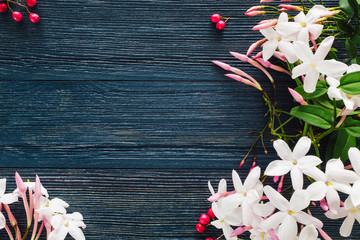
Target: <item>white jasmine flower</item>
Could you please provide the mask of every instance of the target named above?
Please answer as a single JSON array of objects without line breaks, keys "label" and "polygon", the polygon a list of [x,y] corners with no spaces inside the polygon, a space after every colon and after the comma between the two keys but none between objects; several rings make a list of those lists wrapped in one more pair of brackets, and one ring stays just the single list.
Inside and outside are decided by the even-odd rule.
[{"label": "white jasmine flower", "polygon": [[80,213],[76,212],[75,213],[63,215],[61,214],[55,216],[51,218],[51,223],[55,230],[51,232],[48,237],[49,240],[64,240],[67,235],[69,234],[76,240],[85,240],[85,237],[80,227],[84,229],[86,228],[86,226],[83,221],[83,217]]},{"label": "white jasmine flower", "polygon": [[344,205],[345,206],[340,208],[337,214],[332,213],[334,212],[329,211],[325,213],[325,214],[328,218],[333,219],[345,218],[340,228],[340,235],[344,237],[348,237],[351,234],[353,226],[355,219],[360,223],[360,210],[359,206],[357,207],[356,208],[352,202],[350,197],[349,197],[345,200]]},{"label": "white jasmine flower", "polygon": [[0,203],[9,204],[13,203],[17,201],[18,201],[18,196],[16,194],[10,193],[5,194],[6,188],[6,179],[4,178],[2,179],[0,179]]},{"label": "white jasmine flower", "polygon": [[339,159],[331,159],[326,163],[325,173],[320,173],[313,178],[317,181],[310,185],[307,189],[311,199],[312,200],[318,201],[322,199],[326,196],[326,198],[330,211],[337,213],[340,206],[340,197],[337,191],[339,191],[348,194],[350,193],[351,187],[349,183],[352,183],[358,179],[358,178],[354,172],[349,170],[345,170],[342,161]]},{"label": "white jasmine flower", "polygon": [[217,201],[222,198],[227,191],[227,184],[225,179],[221,179],[218,185],[218,191],[219,192],[215,193],[214,189],[211,184],[209,180],[208,183],[208,187],[212,195],[212,196],[208,198],[208,201],[214,202],[212,201]]},{"label": "white jasmine flower", "polygon": [[44,216],[47,220],[51,221],[51,218],[57,214],[66,214],[66,208],[70,207],[68,206],[70,205],[61,199],[57,198],[55,198],[49,201],[47,198],[42,197],[40,203],[40,208],[36,210],[35,211],[39,213],[39,220],[40,222],[43,218]]},{"label": "white jasmine flower", "polygon": [[328,76],[333,77],[341,76],[347,69],[347,65],[341,62],[337,61],[333,59],[329,60],[324,60],[326,56],[330,50],[334,40],[334,36],[330,36],[323,40],[314,55],[309,47],[309,46],[302,42],[298,41],[294,42],[294,48],[296,56],[303,62],[292,70],[292,78],[295,78],[301,75],[306,75],[304,81],[304,91],[310,93],[315,91],[317,82],[319,78],[320,73],[324,74]]},{"label": "white jasmine flower", "polygon": [[318,157],[310,155],[306,156],[310,148],[311,144],[311,140],[307,137],[301,137],[298,141],[292,152],[289,147],[285,141],[281,140],[276,140],[273,144],[276,151],[279,156],[282,160],[276,160],[271,162],[267,167],[265,171],[265,175],[272,176],[281,176],[288,173],[290,171],[292,182],[293,187],[295,190],[303,188],[303,174],[307,175],[311,177],[316,176],[320,171],[316,166],[322,162]]},{"label": "white jasmine flower", "polygon": [[[349,159],[356,174],[360,177],[360,153],[359,149],[353,147],[349,149],[348,153]],[[354,206],[359,207],[360,205],[360,180],[359,180],[355,182],[350,192],[350,197],[352,202]]]},{"label": "white jasmine flower", "polygon": [[323,225],[322,222],[315,217],[311,216],[304,212],[302,210],[309,206],[310,198],[306,190],[296,190],[291,197],[290,202],[286,199],[278,192],[270,186],[265,186],[264,191],[266,195],[270,201],[279,211],[274,214],[262,222],[263,228],[268,229],[275,228],[279,225],[278,235],[279,239],[290,240],[297,238],[298,230],[297,222],[306,225],[313,225],[320,229]]},{"label": "white jasmine flower", "polygon": [[223,230],[224,235],[227,240],[237,240],[237,236],[231,237],[231,235],[233,232],[233,227],[232,229],[231,225],[236,226],[242,226],[243,224],[241,217],[242,215],[241,208],[238,208],[231,211],[228,211],[228,209],[222,207],[222,202],[213,202],[212,205],[212,209],[215,215],[218,219],[219,220],[212,221],[211,224],[217,228]]},{"label": "white jasmine flower", "polygon": [[318,232],[314,226],[312,225],[306,225],[301,231],[298,240],[319,240],[318,236]]},{"label": "white jasmine flower", "polygon": [[243,184],[237,172],[233,169],[232,176],[233,182],[235,189],[235,193],[223,199],[223,205],[230,210],[242,206],[242,212],[243,224],[246,226],[251,225],[251,220],[254,213],[252,211],[252,206],[260,201],[263,191],[263,186],[259,179],[261,171],[260,167],[255,167],[248,175],[246,179]]}]

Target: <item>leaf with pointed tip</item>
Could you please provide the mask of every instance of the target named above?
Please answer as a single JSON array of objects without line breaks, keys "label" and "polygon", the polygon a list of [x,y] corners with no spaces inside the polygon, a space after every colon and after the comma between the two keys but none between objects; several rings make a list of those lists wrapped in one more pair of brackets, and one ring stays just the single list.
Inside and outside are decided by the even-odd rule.
[{"label": "leaf with pointed tip", "polygon": [[334,113],[330,110],[316,105],[302,105],[293,108],[290,113],[292,115],[314,126],[319,127],[325,129],[329,129],[334,121],[333,114]]}]

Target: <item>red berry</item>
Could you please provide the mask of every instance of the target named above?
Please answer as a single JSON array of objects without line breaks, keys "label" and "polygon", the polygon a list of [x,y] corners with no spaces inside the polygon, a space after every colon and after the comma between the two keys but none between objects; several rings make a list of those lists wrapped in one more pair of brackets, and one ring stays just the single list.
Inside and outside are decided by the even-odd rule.
[{"label": "red berry", "polygon": [[226,23],[224,21],[220,20],[216,25],[216,28],[219,30],[221,30],[225,28]]},{"label": "red berry", "polygon": [[200,223],[204,225],[207,225],[210,221],[210,217],[206,214],[202,214],[199,219]]},{"label": "red berry", "polygon": [[205,226],[200,223],[199,222],[196,226],[196,230],[200,233],[204,232],[206,228]]},{"label": "red berry", "polygon": [[36,23],[40,20],[38,19],[40,19],[38,14],[34,13],[30,13],[29,17],[31,22]]},{"label": "red berry", "polygon": [[34,7],[36,4],[36,0],[26,0],[26,4],[30,7]]},{"label": "red berry", "polygon": [[211,218],[215,218],[216,217],[211,207],[207,212],[207,215],[211,217]]},{"label": "red berry", "polygon": [[7,5],[4,3],[0,3],[0,13],[3,13],[7,11]]},{"label": "red berry", "polygon": [[207,238],[204,240],[213,240],[213,238]]},{"label": "red berry", "polygon": [[15,11],[15,13],[14,11],[12,15],[14,20],[19,22],[20,21],[22,20],[23,16],[20,12]]},{"label": "red berry", "polygon": [[214,23],[216,23],[220,21],[221,16],[218,14],[215,14],[211,15],[211,21]]}]

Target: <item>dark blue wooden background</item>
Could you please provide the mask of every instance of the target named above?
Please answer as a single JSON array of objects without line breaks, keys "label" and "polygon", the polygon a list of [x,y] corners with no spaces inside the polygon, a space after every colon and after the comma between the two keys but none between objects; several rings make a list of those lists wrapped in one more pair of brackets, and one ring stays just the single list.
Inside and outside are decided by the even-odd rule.
[{"label": "dark blue wooden background", "polygon": [[[261,80],[266,88],[269,84],[260,72],[234,59],[228,54],[228,50],[245,52],[249,44],[260,37],[259,33],[251,31],[251,26],[262,18],[245,18],[244,11],[258,2],[231,0],[222,1],[212,0],[187,1],[183,0],[78,1],[68,0],[39,0],[35,10],[41,17],[39,24],[33,24],[26,18],[20,23],[13,22],[10,12],[0,15],[0,124],[1,128],[0,149],[0,176],[8,178],[9,188],[14,186],[13,174],[16,169],[25,178],[32,178],[38,173],[52,197],[59,196],[71,204],[69,211],[81,211],[88,227],[85,232],[87,239],[203,239],[207,236],[217,237],[212,231],[202,236],[195,231],[198,216],[210,206],[206,200],[208,194],[207,181],[212,180],[214,184],[222,177],[230,178],[232,169],[236,168],[255,138],[249,131],[263,129],[266,108],[256,90],[225,78],[224,71],[214,66],[209,60],[222,60],[241,68]],[[210,15],[216,12],[232,18],[223,32],[217,31],[210,21]],[[283,75],[275,74],[286,107],[292,104],[285,87],[293,83]],[[263,167],[276,156],[268,143],[269,154],[258,151],[259,165]],[[247,173],[248,163],[242,171],[243,177]]]}]

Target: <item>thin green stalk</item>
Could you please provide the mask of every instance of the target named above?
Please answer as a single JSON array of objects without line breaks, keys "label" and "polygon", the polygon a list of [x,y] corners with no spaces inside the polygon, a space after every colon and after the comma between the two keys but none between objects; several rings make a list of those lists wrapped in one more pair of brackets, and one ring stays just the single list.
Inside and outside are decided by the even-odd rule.
[{"label": "thin green stalk", "polygon": [[280,128],[281,128],[291,121],[294,117],[295,116],[291,116],[290,118],[283,123],[281,124],[283,125],[281,125],[273,131],[277,132]]},{"label": "thin green stalk", "polygon": [[308,127],[308,123],[306,121],[305,123],[302,136],[306,136],[307,134]]},{"label": "thin green stalk", "polygon": [[318,142],[315,141],[315,139],[312,127],[310,124],[309,131],[312,142],[313,146],[314,146],[317,157],[321,158],[320,157],[320,154],[318,146]]}]

